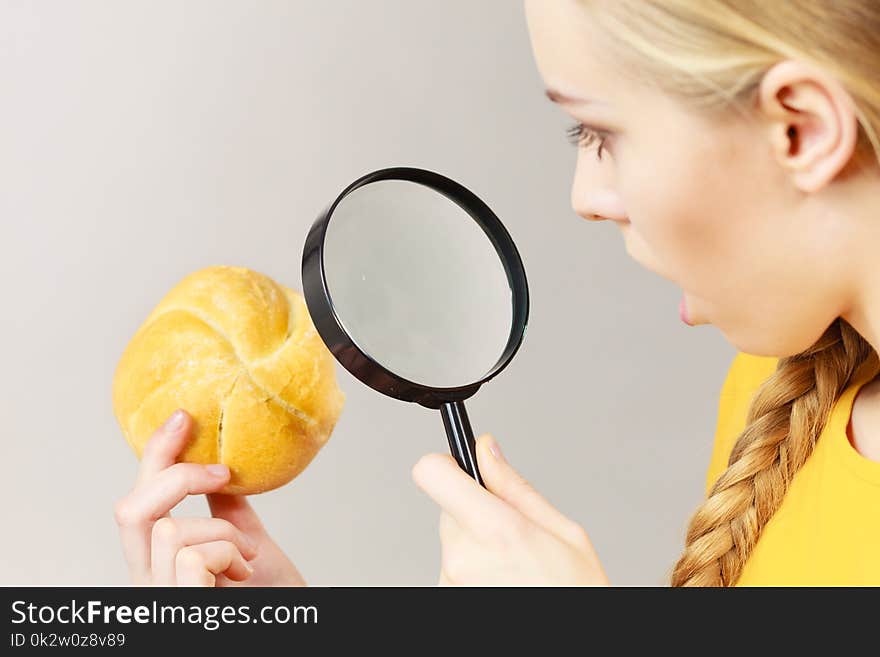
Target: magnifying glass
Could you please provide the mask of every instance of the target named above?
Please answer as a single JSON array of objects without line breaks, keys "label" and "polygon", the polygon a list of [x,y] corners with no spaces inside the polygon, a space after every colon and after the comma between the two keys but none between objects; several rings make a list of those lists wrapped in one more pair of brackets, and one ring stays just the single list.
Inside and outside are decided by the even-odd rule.
[{"label": "magnifying glass", "polygon": [[526,331],[528,315],[528,287],[522,261],[509,233],[488,206],[464,186],[438,173],[418,168],[396,167],[373,171],[352,182],[315,220],[305,240],[302,263],[303,290],[308,310],[319,335],[338,361],[361,382],[388,396],[440,410],[451,452],[460,467],[484,487],[477,463],[473,431],[463,402],[506,367],[518,350]]}]

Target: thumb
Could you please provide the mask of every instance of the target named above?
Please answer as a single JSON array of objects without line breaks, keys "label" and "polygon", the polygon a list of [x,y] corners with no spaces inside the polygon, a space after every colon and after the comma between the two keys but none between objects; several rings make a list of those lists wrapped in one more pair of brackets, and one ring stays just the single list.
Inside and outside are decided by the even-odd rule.
[{"label": "thumb", "polygon": [[254,535],[265,533],[265,529],[259,517],[245,496],[214,493],[206,494],[212,516],[227,520],[247,534]]},{"label": "thumb", "polygon": [[539,509],[548,504],[527,480],[506,461],[496,439],[491,434],[487,433],[478,437],[476,441],[477,458],[481,475],[488,490],[531,518],[529,511]]},{"label": "thumb", "polygon": [[496,439],[490,434],[486,433],[478,437],[476,441],[477,458],[481,476],[488,490],[515,508],[532,521],[558,537],[570,542],[576,539],[582,528],[559,511],[549,502],[516,470],[509,464],[503,455]]}]

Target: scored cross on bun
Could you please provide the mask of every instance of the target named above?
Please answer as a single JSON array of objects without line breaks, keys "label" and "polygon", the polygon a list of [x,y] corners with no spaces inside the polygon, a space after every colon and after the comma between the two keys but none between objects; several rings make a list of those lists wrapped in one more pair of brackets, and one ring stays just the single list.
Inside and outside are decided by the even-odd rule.
[{"label": "scored cross on bun", "polygon": [[230,482],[219,492],[233,494],[261,493],[286,484],[301,473],[328,440],[344,407],[345,395],[336,383],[335,360],[313,326],[303,295],[245,267],[211,266],[187,275],[166,294],[130,340],[117,365],[112,386],[113,411],[126,439],[140,459],[146,441],[175,409],[184,408],[194,420],[191,438],[178,460],[205,464],[224,463],[231,469]]}]

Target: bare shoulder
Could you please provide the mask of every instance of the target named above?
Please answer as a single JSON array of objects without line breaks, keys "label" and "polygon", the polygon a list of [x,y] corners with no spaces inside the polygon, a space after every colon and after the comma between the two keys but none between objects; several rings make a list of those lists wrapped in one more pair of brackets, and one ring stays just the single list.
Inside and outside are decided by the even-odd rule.
[{"label": "bare shoulder", "polygon": [[854,400],[850,419],[847,425],[847,436],[850,442],[859,454],[873,461],[880,461],[880,375],[862,386],[859,390]]}]

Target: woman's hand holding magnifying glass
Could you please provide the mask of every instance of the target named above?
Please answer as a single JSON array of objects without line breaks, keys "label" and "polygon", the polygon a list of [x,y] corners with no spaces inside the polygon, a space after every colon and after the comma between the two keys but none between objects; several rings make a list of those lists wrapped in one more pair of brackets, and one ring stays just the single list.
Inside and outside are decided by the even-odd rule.
[{"label": "woman's hand holding magnifying glass", "polygon": [[538,493],[503,457],[493,437],[484,433],[476,441],[478,466],[486,487],[482,487],[447,454],[431,453],[424,456],[413,466],[412,475],[417,485],[440,505],[441,569],[438,585],[502,586],[507,585],[610,585],[587,533],[581,526],[567,518]]}]

